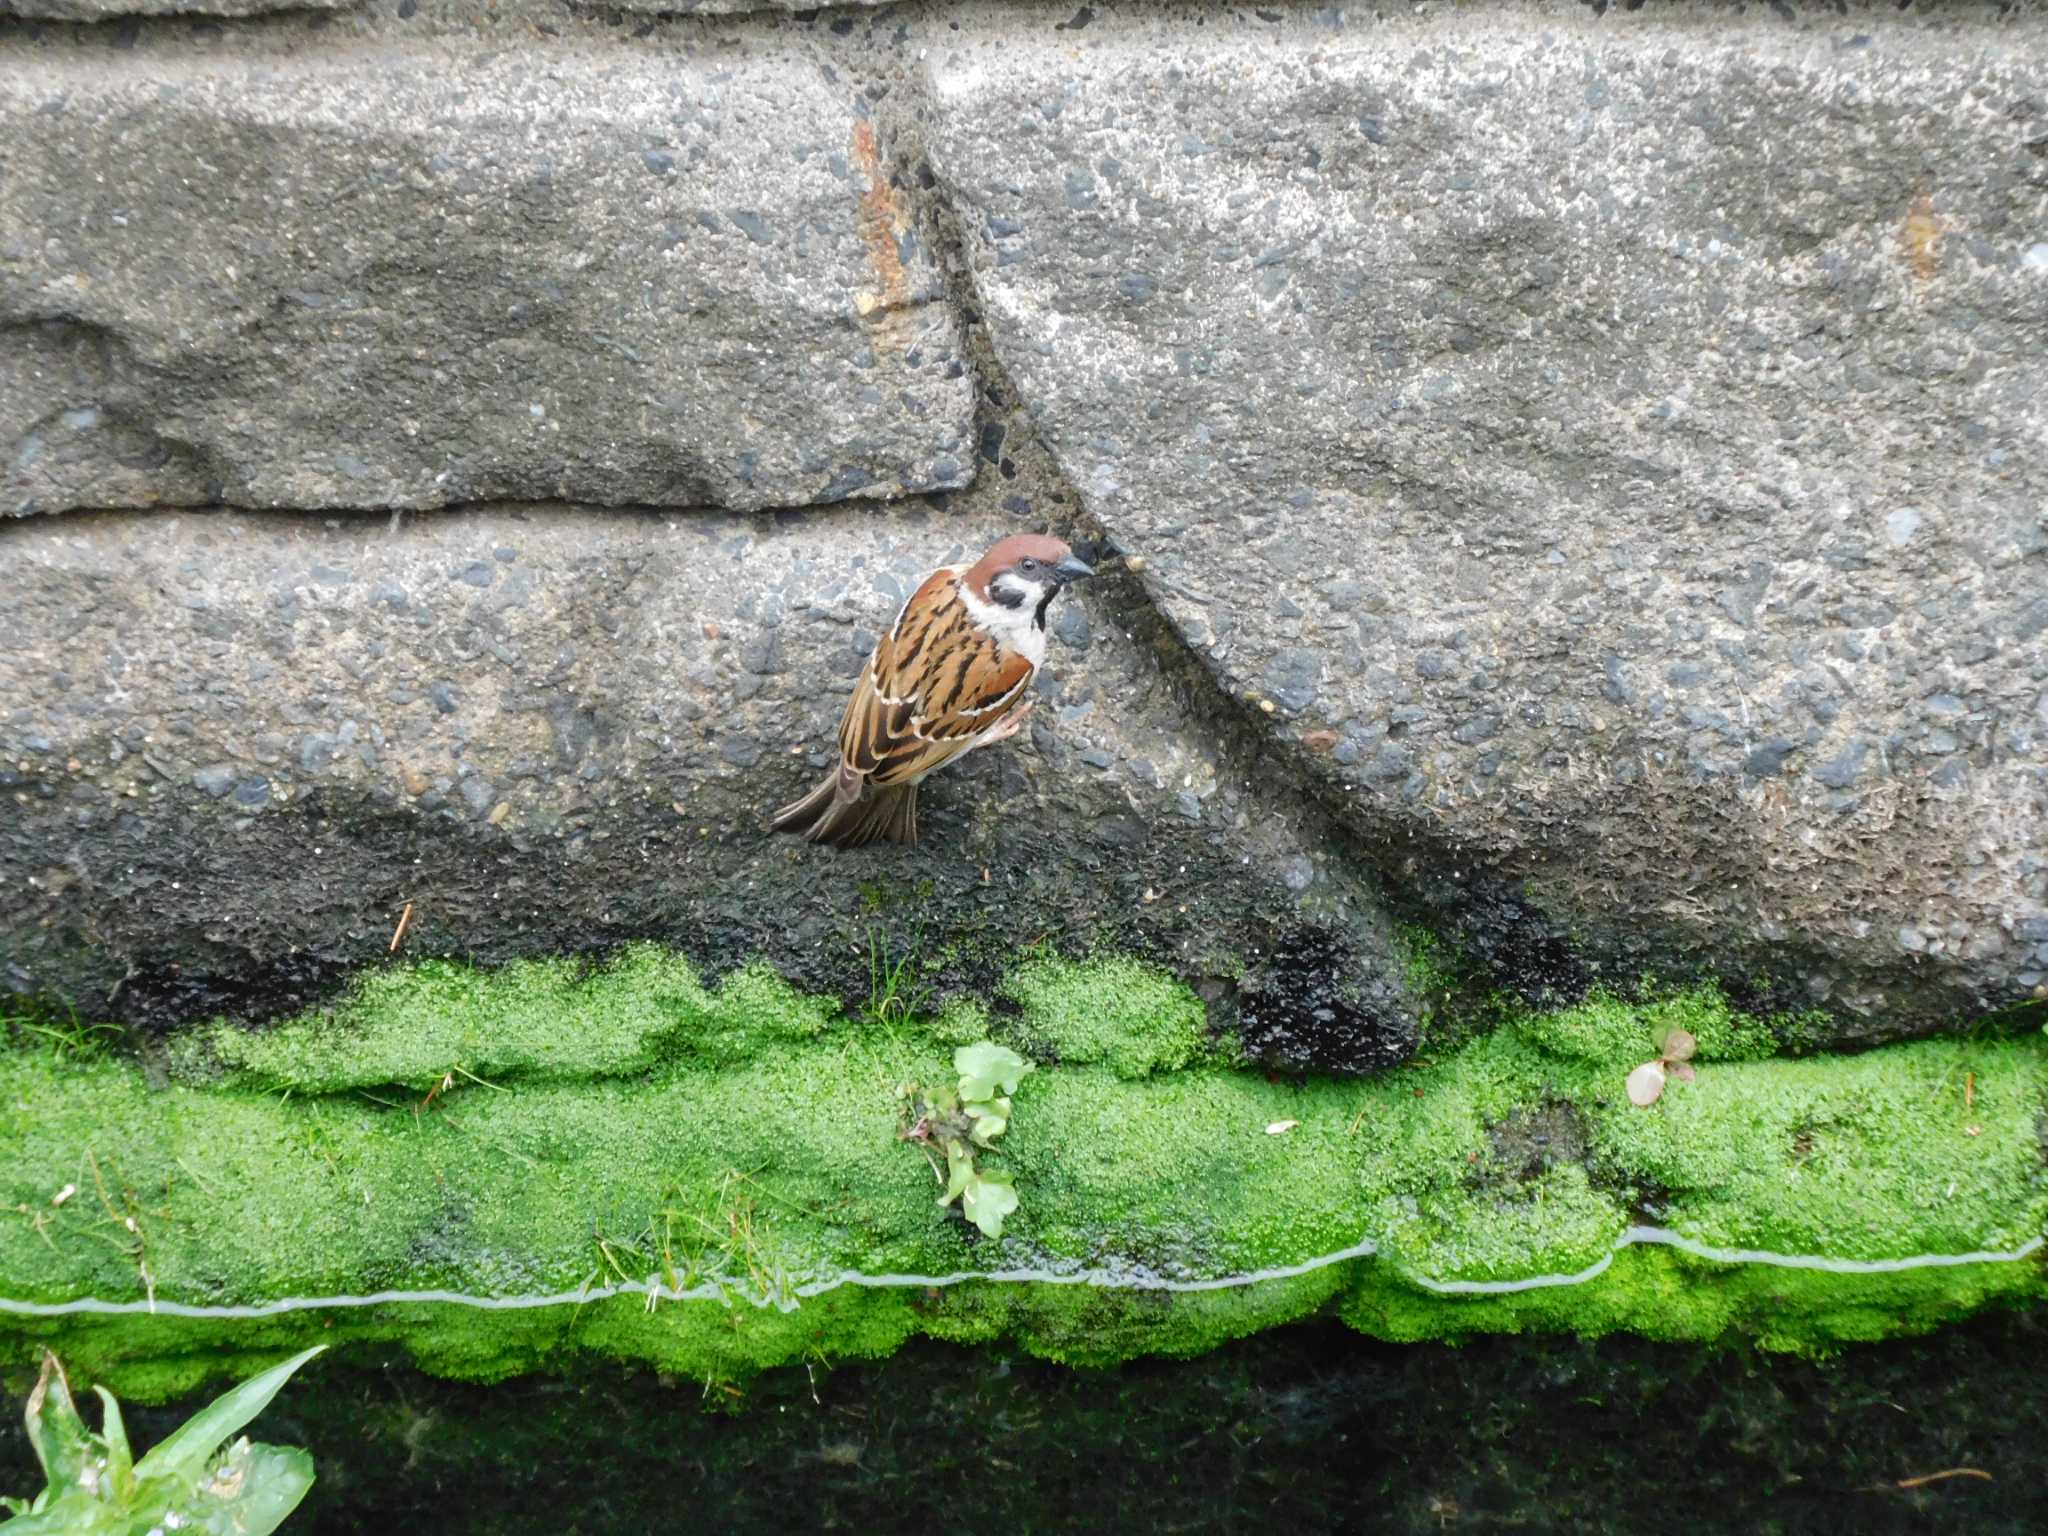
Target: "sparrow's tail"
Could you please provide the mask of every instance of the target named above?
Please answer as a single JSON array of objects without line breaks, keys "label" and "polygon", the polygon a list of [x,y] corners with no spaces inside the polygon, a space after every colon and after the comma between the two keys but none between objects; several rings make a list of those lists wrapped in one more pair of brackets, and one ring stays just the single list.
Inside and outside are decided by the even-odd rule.
[{"label": "sparrow's tail", "polygon": [[839,773],[835,770],[807,795],[778,812],[773,823],[775,830],[795,833],[809,841],[850,848],[862,846],[878,839],[907,844],[917,842],[917,786],[913,784],[891,787],[865,786],[859,797],[848,801],[839,797]]}]

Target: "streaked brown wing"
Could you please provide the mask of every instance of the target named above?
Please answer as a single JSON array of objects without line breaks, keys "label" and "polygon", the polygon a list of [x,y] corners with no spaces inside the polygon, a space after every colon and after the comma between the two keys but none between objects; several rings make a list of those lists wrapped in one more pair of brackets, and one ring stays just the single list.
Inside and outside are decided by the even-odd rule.
[{"label": "streaked brown wing", "polygon": [[912,595],[889,634],[882,638],[849,706],[841,727],[841,753],[846,766],[882,786],[917,780],[961,753],[1019,702],[1035,670],[1026,657],[1006,649],[976,628],[957,594],[957,571],[938,570]]},{"label": "streaked brown wing", "polygon": [[967,750],[1018,703],[1035,670],[1024,656],[1004,650],[994,641],[976,631],[971,647],[958,657],[949,653],[920,679],[919,697],[924,705],[909,721],[909,738],[891,749],[873,779],[878,784],[896,784],[920,778]]},{"label": "streaked brown wing", "polygon": [[911,724],[918,710],[914,676],[906,680],[900,658],[907,654],[912,663],[926,651],[941,623],[954,574],[944,568],[931,574],[906,601],[890,631],[879,640],[847,706],[840,729],[840,747],[845,768],[864,777],[876,774],[894,749],[912,738]]},{"label": "streaked brown wing", "polygon": [[908,733],[912,711],[908,705],[886,703],[875,687],[877,664],[890,643],[886,636],[878,645],[874,658],[861,674],[843,715],[839,735],[842,765],[842,795],[857,793],[858,781],[876,773],[892,743]]}]

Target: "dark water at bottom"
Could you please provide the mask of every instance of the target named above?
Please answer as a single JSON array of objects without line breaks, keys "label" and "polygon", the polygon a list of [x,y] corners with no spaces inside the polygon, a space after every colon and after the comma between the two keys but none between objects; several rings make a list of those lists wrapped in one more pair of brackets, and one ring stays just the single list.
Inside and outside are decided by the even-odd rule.
[{"label": "dark water at bottom", "polygon": [[[1334,1326],[1309,1325],[1265,1335],[1192,1361],[1149,1361],[1093,1373],[933,1345],[913,1345],[886,1362],[774,1374],[708,1413],[699,1386],[596,1366],[581,1378],[531,1378],[484,1388],[446,1383],[364,1359],[317,1360],[257,1423],[255,1438],[311,1448],[320,1480],[286,1533],[952,1532],[1116,1531],[1120,1533],[1523,1530],[1626,1531],[2034,1532],[2048,1529],[2048,1315],[1991,1315],[1931,1337],[1856,1348],[1823,1362],[1632,1340],[1491,1339],[1461,1347],[1381,1345]],[[0,1433],[0,1490],[26,1491],[34,1463],[13,1413]],[[156,1441],[196,1403],[129,1413],[138,1446]],[[1986,1472],[1902,1488],[1901,1481],[1964,1467]]]}]

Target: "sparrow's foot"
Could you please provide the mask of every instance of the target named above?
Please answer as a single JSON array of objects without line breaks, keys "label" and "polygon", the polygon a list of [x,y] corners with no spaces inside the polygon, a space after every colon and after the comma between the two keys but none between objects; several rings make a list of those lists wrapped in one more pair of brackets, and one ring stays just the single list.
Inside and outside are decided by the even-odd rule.
[{"label": "sparrow's foot", "polygon": [[1028,701],[1009,714],[998,724],[990,730],[986,738],[986,744],[997,744],[1008,740],[1020,731],[1032,711],[1035,701]]}]

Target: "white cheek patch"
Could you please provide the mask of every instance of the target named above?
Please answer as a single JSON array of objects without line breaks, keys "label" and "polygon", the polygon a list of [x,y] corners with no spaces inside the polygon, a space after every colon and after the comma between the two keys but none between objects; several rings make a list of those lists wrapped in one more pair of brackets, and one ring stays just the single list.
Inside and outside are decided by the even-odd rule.
[{"label": "white cheek patch", "polygon": [[[1034,604],[1030,602],[1015,608],[981,600],[963,585],[961,595],[972,619],[978,627],[995,638],[1008,650],[1024,655],[1034,668],[1042,663],[1045,653],[1045,634],[1033,624]],[[999,577],[997,581],[1000,585],[1005,578]]]}]

